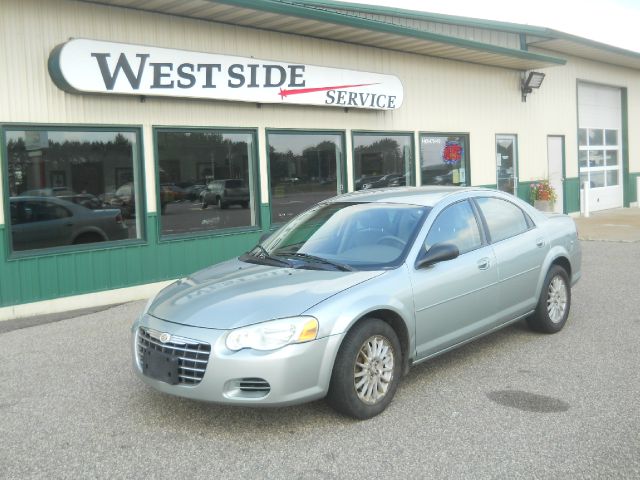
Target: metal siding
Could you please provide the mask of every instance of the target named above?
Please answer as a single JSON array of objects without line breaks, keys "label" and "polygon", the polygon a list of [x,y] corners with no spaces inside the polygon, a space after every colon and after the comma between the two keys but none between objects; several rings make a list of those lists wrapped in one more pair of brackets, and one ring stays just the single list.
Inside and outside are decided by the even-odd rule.
[{"label": "metal siding", "polygon": [[517,34],[473,27],[468,27],[396,16],[359,12],[354,10],[332,9],[327,8],[327,10],[334,11],[369,20],[382,22],[386,23],[414,29],[421,31],[446,35],[459,38],[478,41],[498,46],[510,48],[519,49],[520,47],[519,35]]},{"label": "metal siding", "polygon": [[[147,239],[146,244],[5,260],[4,210],[0,210],[0,306],[175,278],[248,249],[260,237],[260,231],[159,243],[155,193],[155,167],[152,126],[225,126],[258,129],[261,198],[259,207],[264,229],[269,229],[268,184],[264,128],[282,128],[344,130],[348,149],[352,130],[465,132],[470,134],[471,176],[474,185],[495,184],[495,133],[517,133],[521,180],[525,182],[546,177],[546,137],[550,134],[566,136],[566,177],[577,177],[576,79],[628,88],[629,132],[636,132],[640,123],[639,72],[571,57],[566,66],[543,69],[547,76],[540,90],[530,94],[525,104],[520,101],[519,73],[514,71],[342,43],[65,0],[11,2],[0,0],[0,85],[0,123],[11,122],[142,126],[147,208]],[[396,111],[383,112],[314,107],[268,105],[207,101],[149,98],[143,103],[133,97],[74,95],[62,92],[52,84],[47,71],[47,58],[51,48],[73,36],[218,53],[395,74],[403,81],[406,102]],[[631,134],[629,138],[630,172],[640,172],[640,136]],[[567,206],[575,205],[576,188],[567,184]],[[346,154],[349,185],[353,185],[351,151]]]}]

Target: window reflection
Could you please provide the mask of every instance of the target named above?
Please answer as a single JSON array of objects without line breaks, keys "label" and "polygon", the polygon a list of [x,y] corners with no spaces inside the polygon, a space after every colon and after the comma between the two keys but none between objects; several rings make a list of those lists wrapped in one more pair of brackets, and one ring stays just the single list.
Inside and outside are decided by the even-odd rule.
[{"label": "window reflection", "polygon": [[341,183],[338,165],[342,162],[343,138],[341,134],[302,132],[269,132],[267,138],[269,153],[269,163],[272,223],[283,223],[320,201],[334,196],[341,191]]},{"label": "window reflection", "polygon": [[353,146],[355,190],[411,185],[411,168],[413,157],[413,139],[412,135],[356,134],[353,137]]},{"label": "window reflection", "polygon": [[[136,215],[136,196],[138,152],[138,134],[133,131],[24,129],[6,132],[6,140],[11,220],[12,249],[16,251],[56,247],[70,245],[139,238],[141,221]],[[125,185],[130,186],[126,204],[118,194],[119,188]]]},{"label": "window reflection", "polygon": [[256,216],[253,198],[251,175],[254,136],[252,132],[233,132],[210,130],[157,131],[159,174],[159,199],[161,218],[161,235],[168,235],[207,231],[256,225]]},{"label": "window reflection", "polygon": [[429,134],[421,136],[420,146],[421,150],[421,167],[422,185],[450,185],[463,186],[467,185],[468,159],[468,137],[464,135],[454,135],[446,136]]}]

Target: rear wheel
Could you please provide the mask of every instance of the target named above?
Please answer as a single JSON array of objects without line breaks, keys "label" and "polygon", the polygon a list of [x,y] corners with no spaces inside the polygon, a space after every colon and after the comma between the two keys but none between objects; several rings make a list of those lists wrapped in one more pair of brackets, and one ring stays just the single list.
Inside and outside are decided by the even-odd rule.
[{"label": "rear wheel", "polygon": [[85,233],[80,235],[74,239],[73,244],[84,244],[104,241],[103,237],[96,233]]},{"label": "rear wheel", "polygon": [[384,321],[374,318],[369,318],[355,325],[347,334],[336,357],[327,399],[328,403],[339,412],[358,419],[368,419],[381,413],[391,401],[397,389],[401,374],[402,356],[399,340],[394,330]]},{"label": "rear wheel", "polygon": [[567,272],[561,267],[553,264],[546,276],[536,310],[526,321],[531,329],[545,333],[555,333],[561,330],[566,322],[570,311],[571,295],[570,283]]}]

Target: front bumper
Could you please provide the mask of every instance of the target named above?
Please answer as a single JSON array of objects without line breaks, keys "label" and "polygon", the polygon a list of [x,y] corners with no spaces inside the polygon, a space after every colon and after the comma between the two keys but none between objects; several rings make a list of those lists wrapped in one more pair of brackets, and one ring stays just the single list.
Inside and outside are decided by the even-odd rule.
[{"label": "front bumper", "polygon": [[[219,330],[185,326],[161,320],[146,314],[133,323],[132,332],[133,366],[135,371],[144,382],[162,392],[192,399],[219,403],[261,406],[280,406],[306,402],[324,397],[328,389],[334,361],[344,335],[335,335],[300,344],[289,345],[274,351],[264,352],[247,349],[234,352],[227,349],[225,345],[226,330]],[[204,375],[197,385],[173,385],[149,377],[143,373],[138,354],[138,330],[143,327],[210,344],[211,351]],[[241,387],[253,383],[259,383],[264,387],[257,391]]]}]

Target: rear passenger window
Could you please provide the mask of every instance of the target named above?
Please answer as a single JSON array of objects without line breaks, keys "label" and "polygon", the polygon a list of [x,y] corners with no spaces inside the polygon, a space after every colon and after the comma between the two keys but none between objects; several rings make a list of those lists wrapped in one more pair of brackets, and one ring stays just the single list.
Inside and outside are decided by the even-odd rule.
[{"label": "rear passenger window", "polygon": [[438,243],[445,243],[452,244],[458,247],[460,255],[478,248],[482,245],[482,240],[476,219],[470,204],[466,201],[462,201],[448,207],[439,214],[429,231],[425,243],[426,251],[434,245]]},{"label": "rear passenger window", "polygon": [[524,213],[519,207],[512,203],[501,199],[484,197],[475,199],[478,204],[487,224],[490,238],[493,243],[512,237],[525,232],[528,230],[528,224]]}]

